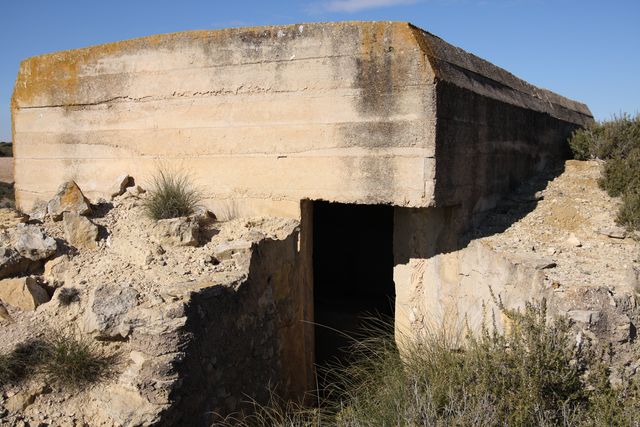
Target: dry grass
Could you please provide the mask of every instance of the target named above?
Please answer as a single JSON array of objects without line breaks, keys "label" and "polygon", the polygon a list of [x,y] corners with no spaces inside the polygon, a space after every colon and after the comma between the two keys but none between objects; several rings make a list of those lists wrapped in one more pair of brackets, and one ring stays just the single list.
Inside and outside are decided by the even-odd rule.
[{"label": "dry grass", "polygon": [[634,385],[622,390],[613,390],[608,381],[608,372],[593,354],[581,354],[575,347],[569,323],[561,318],[552,324],[547,321],[546,304],[528,304],[522,312],[503,310],[512,323],[509,334],[502,335],[485,328],[479,336],[455,336],[446,331],[428,334],[409,345],[400,356],[388,327],[383,325],[377,337],[354,343],[352,351],[354,358],[348,365],[332,368],[334,383],[326,393],[327,399],[311,409],[275,400],[264,406],[256,405],[256,415],[243,419],[234,419],[225,425],[262,426],[536,426],[618,426],[638,425],[640,418],[640,398]]},{"label": "dry grass", "polygon": [[161,168],[152,179],[149,195],[145,200],[145,209],[147,214],[151,219],[156,220],[174,218],[193,214],[200,203],[202,199],[200,192],[196,189],[192,181],[188,175],[184,173],[172,171],[166,168]]}]

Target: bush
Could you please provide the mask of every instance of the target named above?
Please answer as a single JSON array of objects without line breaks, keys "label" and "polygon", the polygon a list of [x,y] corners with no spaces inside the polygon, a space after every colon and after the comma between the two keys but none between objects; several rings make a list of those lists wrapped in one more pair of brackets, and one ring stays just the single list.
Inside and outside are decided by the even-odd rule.
[{"label": "bush", "polygon": [[97,382],[110,376],[117,361],[115,356],[107,356],[98,348],[95,342],[89,337],[78,336],[70,334],[54,334],[44,343],[40,359],[40,370],[49,382],[64,388],[78,389],[89,384]]},{"label": "bush", "polygon": [[118,361],[118,355],[109,356],[104,354],[89,337],[79,337],[72,334],[52,333],[48,339],[30,341],[19,345],[11,352],[0,356],[0,386],[18,383],[26,379],[38,376],[44,376],[48,383],[57,385],[64,388],[77,390],[89,384],[97,382],[111,376]]},{"label": "bush", "polygon": [[623,204],[617,219],[619,223],[631,230],[640,230],[640,208],[637,195],[640,190],[640,114],[633,118],[628,115],[624,114],[618,117],[575,132],[569,142],[575,158],[583,160],[591,158],[598,158],[605,161],[602,177],[599,181],[600,186],[613,197],[623,196]]},{"label": "bush", "polygon": [[547,321],[546,303],[528,304],[522,312],[502,309],[511,324],[504,336],[485,327],[478,336],[457,337],[444,330],[427,334],[419,341],[408,344],[401,354],[396,348],[393,333],[380,329],[380,336],[355,343],[352,350],[355,358],[350,365],[334,369],[334,385],[327,398],[316,412],[310,413],[299,407],[280,404],[257,408],[258,412],[249,422],[237,422],[232,425],[258,425],[297,426],[320,425],[357,426],[499,426],[588,426],[631,425],[640,418],[639,397],[635,386],[615,391],[609,384],[607,371],[594,353],[582,354],[576,349],[568,321],[560,319],[553,323]]},{"label": "bush", "polygon": [[183,173],[173,172],[166,169],[160,169],[157,174],[153,177],[149,196],[145,200],[144,204],[147,214],[151,219],[156,220],[173,218],[190,215],[195,211],[201,201],[201,195],[195,188],[189,176]]}]

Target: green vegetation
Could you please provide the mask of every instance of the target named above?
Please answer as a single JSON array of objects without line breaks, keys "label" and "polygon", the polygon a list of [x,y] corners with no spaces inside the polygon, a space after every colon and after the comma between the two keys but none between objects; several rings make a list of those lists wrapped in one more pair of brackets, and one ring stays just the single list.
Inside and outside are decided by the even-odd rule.
[{"label": "green vegetation", "polygon": [[629,426],[640,420],[640,395],[635,385],[613,390],[609,383],[607,370],[595,353],[577,350],[568,320],[560,319],[552,323],[547,321],[546,303],[528,304],[522,312],[502,309],[510,324],[506,335],[484,328],[478,336],[459,337],[443,331],[426,335],[423,339],[406,346],[401,356],[395,345],[393,333],[381,329],[379,337],[356,342],[353,347],[354,360],[349,365],[333,369],[334,383],[318,410],[273,400],[269,406],[256,405],[256,414],[241,420],[235,419],[227,425],[264,426],[451,426]]},{"label": "green vegetation", "polygon": [[201,195],[196,189],[189,176],[183,173],[173,172],[163,168],[153,177],[149,196],[145,200],[145,208],[148,216],[152,219],[156,220],[174,218],[192,214],[198,206],[201,201]]},{"label": "green vegetation", "polygon": [[640,114],[634,117],[624,114],[612,120],[599,123],[585,129],[577,130],[572,136],[569,142],[575,158],[582,160],[597,158],[605,161],[602,177],[599,182],[600,186],[613,197],[621,196],[623,203],[617,219],[620,224],[625,226],[630,230],[640,230]]},{"label": "green vegetation", "polygon": [[117,363],[117,356],[109,356],[104,354],[90,338],[69,334],[52,333],[48,339],[30,341],[20,345],[11,352],[0,356],[0,387],[9,384],[16,384],[24,380],[38,376],[43,376],[49,384],[54,384],[62,388],[77,390],[111,376]]}]

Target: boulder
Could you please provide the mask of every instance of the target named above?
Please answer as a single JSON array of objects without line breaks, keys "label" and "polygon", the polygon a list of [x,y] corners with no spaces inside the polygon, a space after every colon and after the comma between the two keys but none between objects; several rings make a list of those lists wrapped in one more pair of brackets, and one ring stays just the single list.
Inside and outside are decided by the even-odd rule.
[{"label": "boulder", "polygon": [[0,299],[6,303],[24,310],[33,310],[38,306],[49,301],[49,297],[46,291],[38,283],[34,277],[21,277],[23,278],[7,279],[0,280]]},{"label": "boulder", "polygon": [[19,224],[16,228],[0,231],[0,278],[33,273],[40,269],[44,261],[56,253],[57,249],[57,245],[54,239],[46,235],[40,227],[32,225]]},{"label": "boulder", "polygon": [[96,287],[90,293],[88,301],[88,308],[85,313],[84,320],[84,332],[93,334],[100,339],[112,339],[125,338],[129,335],[131,328],[129,324],[125,321],[127,313],[138,305],[138,292],[134,289],[130,287],[122,285],[103,284]]},{"label": "boulder", "polygon": [[116,180],[112,186],[109,192],[112,199],[123,194],[128,188],[135,185],[135,181],[134,178],[128,175],[120,175]]},{"label": "boulder", "polygon": [[44,231],[41,227],[34,225],[19,224],[16,228],[9,230],[8,235],[11,245],[20,255],[31,260],[36,261],[45,260],[55,254],[57,249],[57,242],[51,237],[46,235]]},{"label": "boulder", "polygon": [[92,221],[85,217],[73,212],[65,212],[63,215],[63,222],[65,237],[69,244],[77,248],[92,249],[96,248],[99,231],[97,226]]},{"label": "boulder", "polygon": [[198,220],[192,217],[180,217],[170,219],[158,220],[154,226],[151,233],[151,240],[156,243],[161,245],[178,246],[197,246],[200,232],[200,226]]},{"label": "boulder", "polygon": [[62,219],[64,212],[72,212],[81,215],[87,215],[91,213],[91,204],[74,181],[69,181],[64,183],[60,186],[56,195],[48,202],[48,213],[54,221],[58,221]]}]

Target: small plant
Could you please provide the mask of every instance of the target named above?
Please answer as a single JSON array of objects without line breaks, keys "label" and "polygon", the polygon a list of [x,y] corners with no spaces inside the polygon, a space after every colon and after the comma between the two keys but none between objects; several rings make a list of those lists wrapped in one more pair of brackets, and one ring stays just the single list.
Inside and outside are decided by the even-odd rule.
[{"label": "small plant", "polygon": [[149,195],[145,200],[144,205],[147,214],[151,219],[155,220],[175,218],[192,214],[196,209],[200,203],[202,198],[200,193],[195,187],[190,178],[187,174],[171,171],[162,167],[152,179],[151,188],[149,191]]},{"label": "small plant", "polygon": [[114,365],[117,361],[115,356],[106,356],[91,338],[67,334],[54,334],[44,342],[43,349],[40,353],[39,364],[40,371],[50,382],[65,388],[77,389],[109,377],[113,372]]},{"label": "small plant", "polygon": [[622,196],[623,203],[618,215],[617,221],[631,230],[640,230],[640,162],[640,115],[634,117],[624,114],[609,121],[602,122],[581,130],[574,132],[569,142],[575,158],[582,160],[593,158],[603,159],[605,163],[599,185],[612,197]]}]

